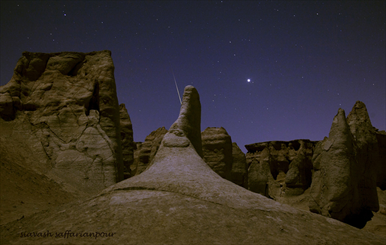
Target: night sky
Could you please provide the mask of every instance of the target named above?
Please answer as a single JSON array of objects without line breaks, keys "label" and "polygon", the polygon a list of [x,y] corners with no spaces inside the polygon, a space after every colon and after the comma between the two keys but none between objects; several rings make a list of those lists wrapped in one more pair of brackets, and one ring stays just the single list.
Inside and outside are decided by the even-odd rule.
[{"label": "night sky", "polygon": [[23,51],[38,52],[55,52],[68,51],[87,52],[111,49],[115,68],[115,76],[119,103],[125,103],[133,124],[134,141],[143,141],[150,132],[164,125],[168,129],[178,116],[180,104],[174,81],[174,75],[181,94],[185,86],[191,84],[199,90],[202,107],[202,131],[207,127],[224,127],[245,153],[243,145],[262,141],[304,139],[321,140],[328,135],[332,120],[339,108],[345,109],[347,116],[358,99],[366,104],[373,126],[381,130],[385,129],[386,114],[385,61],[385,1],[379,1],[55,1],[7,1],[1,0],[1,86],[10,80],[15,66]]}]

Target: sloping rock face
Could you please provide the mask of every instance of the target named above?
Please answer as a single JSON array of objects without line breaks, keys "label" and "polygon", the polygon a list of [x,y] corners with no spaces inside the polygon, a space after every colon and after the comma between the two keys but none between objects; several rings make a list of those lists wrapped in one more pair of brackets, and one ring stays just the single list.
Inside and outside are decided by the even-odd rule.
[{"label": "sloping rock face", "polygon": [[227,132],[223,127],[219,128],[215,127],[207,127],[201,134],[203,154],[203,160],[210,166],[212,170],[219,174],[222,177],[229,180],[231,178],[232,164],[232,142],[231,138]]},{"label": "sloping rock face", "polygon": [[314,212],[343,221],[351,225],[362,228],[366,223],[373,216],[372,211],[376,212],[379,208],[376,186],[376,165],[378,158],[378,144],[365,107],[362,102],[357,102],[346,121],[344,110],[339,109],[337,114],[334,118],[328,138],[327,137],[322,141],[317,144],[313,158],[313,166],[315,171],[310,192],[310,201],[309,203],[310,211]]},{"label": "sloping rock face", "polygon": [[114,76],[114,67],[109,50],[100,52],[84,53],[67,52],[47,54],[24,52],[17,64],[11,81],[0,88],[0,118],[1,138],[6,142],[3,146],[6,152],[12,152],[11,147],[18,147],[31,153],[30,157],[36,161],[25,163],[30,165],[24,166],[48,177],[61,185],[70,192],[78,192],[93,194],[123,179],[123,173],[120,131],[120,118]]},{"label": "sloping rock face", "polygon": [[[19,219],[23,218],[38,212],[44,210],[69,202],[73,200],[82,198],[82,196],[78,196],[71,192],[66,191],[61,185],[46,176],[27,167],[35,164],[35,159],[30,156],[34,154],[27,148],[20,149],[21,144],[14,144],[6,141],[0,136],[0,225]],[[3,146],[11,144],[8,148]]]},{"label": "sloping rock face", "polygon": [[132,124],[130,118],[130,117],[125,106],[125,104],[120,104],[120,127],[121,141],[122,149],[123,165],[124,179],[128,178],[132,176],[131,170],[131,166],[134,162],[134,150],[136,150],[136,145],[133,140],[133,131]]},{"label": "sloping rock face", "polygon": [[144,142],[140,144],[136,151],[137,151],[137,156],[135,162],[135,170],[133,171],[134,175],[138,175],[140,174],[148,168],[151,164],[155,155],[158,150],[162,140],[164,136],[168,131],[165,127],[161,127],[156,130],[152,132],[146,137]]},{"label": "sloping rock face", "polygon": [[[236,144],[231,142],[231,138],[224,128],[209,127],[202,132],[201,132],[203,160],[218,174],[222,177],[235,183],[243,187],[247,188],[248,182],[247,164],[246,163],[245,155]],[[134,175],[139,175],[149,167],[151,166],[152,161],[158,150],[164,135],[169,131],[162,127],[149,134],[143,143],[139,142],[135,154],[136,155],[133,170]]]},{"label": "sloping rock face", "polygon": [[[179,117],[165,136],[151,166],[143,173],[109,187],[93,198],[82,202],[69,204],[8,224],[0,229],[0,235],[6,244],[63,244],[64,242],[74,244],[284,244],[384,244],[384,239],[349,226],[338,221],[308,212],[297,210],[289,206],[281,204],[255,193],[251,192],[224,179],[212,171],[195,149],[200,143],[200,133],[198,121],[200,117],[199,97],[195,87],[186,87]],[[34,235],[33,231],[45,233],[45,236]]]},{"label": "sloping rock face", "polygon": [[315,142],[308,140],[295,140],[290,142],[282,141],[274,141],[251,144],[245,146],[248,151],[246,155],[248,167],[248,189],[252,191],[277,200],[281,197],[286,197],[300,195],[311,185],[312,173],[312,156]]}]

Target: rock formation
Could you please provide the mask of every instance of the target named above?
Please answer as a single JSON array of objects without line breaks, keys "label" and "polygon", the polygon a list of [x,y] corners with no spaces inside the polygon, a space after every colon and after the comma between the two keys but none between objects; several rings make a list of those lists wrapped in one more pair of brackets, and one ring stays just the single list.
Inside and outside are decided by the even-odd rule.
[{"label": "rock formation", "polygon": [[367,114],[367,110],[362,102],[357,102],[346,120],[344,110],[339,109],[337,114],[334,118],[328,138],[327,137],[322,141],[317,144],[313,157],[313,162],[314,174],[310,194],[310,201],[309,203],[310,211],[314,212],[343,221],[354,226],[362,228],[366,223],[373,216],[372,211],[378,211],[379,206],[376,188],[376,162],[378,154],[376,137]]},{"label": "rock formation", "polygon": [[223,127],[219,128],[213,127],[207,127],[201,134],[202,141],[203,159],[211,168],[214,171],[222,177],[226,179],[230,180],[231,176],[232,166],[232,142],[231,138],[227,132]]},{"label": "rock formation", "polygon": [[24,162],[30,166],[24,166],[46,176],[63,186],[66,191],[93,194],[123,179],[122,154],[121,150],[119,109],[114,78],[114,67],[109,50],[100,52],[82,53],[71,52],[55,53],[48,54],[24,52],[22,57],[18,61],[12,78],[9,83],[0,88],[0,118],[1,135],[4,151],[13,152],[11,147],[17,147],[31,153],[29,157],[35,161]]},{"label": "rock formation", "polygon": [[[0,231],[0,235],[5,243],[12,244],[63,244],[64,238],[66,243],[79,244],[283,244],[384,244],[384,239],[354,228],[335,220],[280,204],[258,194],[254,193],[223,179],[209,168],[197,151],[200,145],[200,105],[198,93],[192,86],[186,86],[179,117],[164,137],[151,166],[143,173],[109,187],[93,198],[78,203],[72,203],[5,225]],[[48,229],[53,235],[42,236]],[[56,233],[56,238],[54,232],[63,232],[61,237]],[[34,231],[43,234],[34,236]]]},{"label": "rock formation", "polygon": [[383,190],[386,190],[386,165],[385,161],[386,157],[386,132],[384,131],[380,131],[376,130],[376,136],[378,144],[379,153],[378,158],[379,156],[377,167],[377,186]]},{"label": "rock formation", "polygon": [[[247,177],[247,167],[245,155],[236,144],[231,142],[231,138],[224,128],[209,127],[202,132],[201,131],[203,160],[218,174],[222,177],[246,188],[248,184]],[[162,127],[149,134],[143,143],[137,143],[138,147],[134,154],[136,155],[133,168],[132,166],[134,175],[138,175],[147,169],[150,165],[156,154],[164,136],[169,131]]]},{"label": "rock formation", "polygon": [[230,178],[229,180],[236,184],[245,188],[248,189],[248,166],[247,164],[245,155],[238,146],[237,143],[233,142],[232,145],[232,167],[231,171]]},{"label": "rock formation", "polygon": [[246,145],[248,151],[246,155],[248,166],[248,189],[276,200],[281,197],[299,195],[303,193],[311,185],[312,167],[311,159],[315,142],[308,140],[295,140],[290,142],[280,141],[275,141],[258,143]]},{"label": "rock formation", "polygon": [[131,166],[134,162],[134,150],[136,150],[136,145],[133,140],[133,133],[132,124],[129,115],[125,106],[125,104],[120,104],[120,123],[121,143],[122,147],[123,165],[124,179],[131,177]]},{"label": "rock formation", "polygon": [[144,142],[140,144],[140,145],[137,149],[137,155],[134,168],[133,175],[138,175],[142,173],[146,168],[150,166],[155,155],[158,150],[159,147],[164,136],[168,131],[163,127],[161,127],[156,130],[152,132],[146,137]]}]

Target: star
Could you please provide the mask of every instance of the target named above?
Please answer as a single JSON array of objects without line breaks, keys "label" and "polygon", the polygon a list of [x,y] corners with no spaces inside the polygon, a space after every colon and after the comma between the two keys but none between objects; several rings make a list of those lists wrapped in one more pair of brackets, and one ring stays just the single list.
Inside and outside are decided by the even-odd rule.
[{"label": "star", "polygon": [[251,81],[251,79],[247,79],[247,82],[250,83]]}]

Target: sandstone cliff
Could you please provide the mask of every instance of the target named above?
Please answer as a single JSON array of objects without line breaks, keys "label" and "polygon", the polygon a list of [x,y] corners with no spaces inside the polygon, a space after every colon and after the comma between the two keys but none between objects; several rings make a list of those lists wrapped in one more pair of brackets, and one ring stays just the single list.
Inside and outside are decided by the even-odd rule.
[{"label": "sandstone cliff", "polygon": [[[0,88],[0,116],[1,146],[3,154],[8,154],[8,159],[19,159],[18,165],[23,168],[58,184],[63,191],[77,195],[92,195],[113,184],[123,179],[123,173],[120,126],[120,117],[114,77],[114,68],[110,51],[101,51],[88,53],[65,52],[48,54],[24,52],[22,57],[18,61],[12,78],[8,83]],[[15,164],[7,161],[2,157],[3,164]],[[18,157],[17,153],[24,157]]]}]

